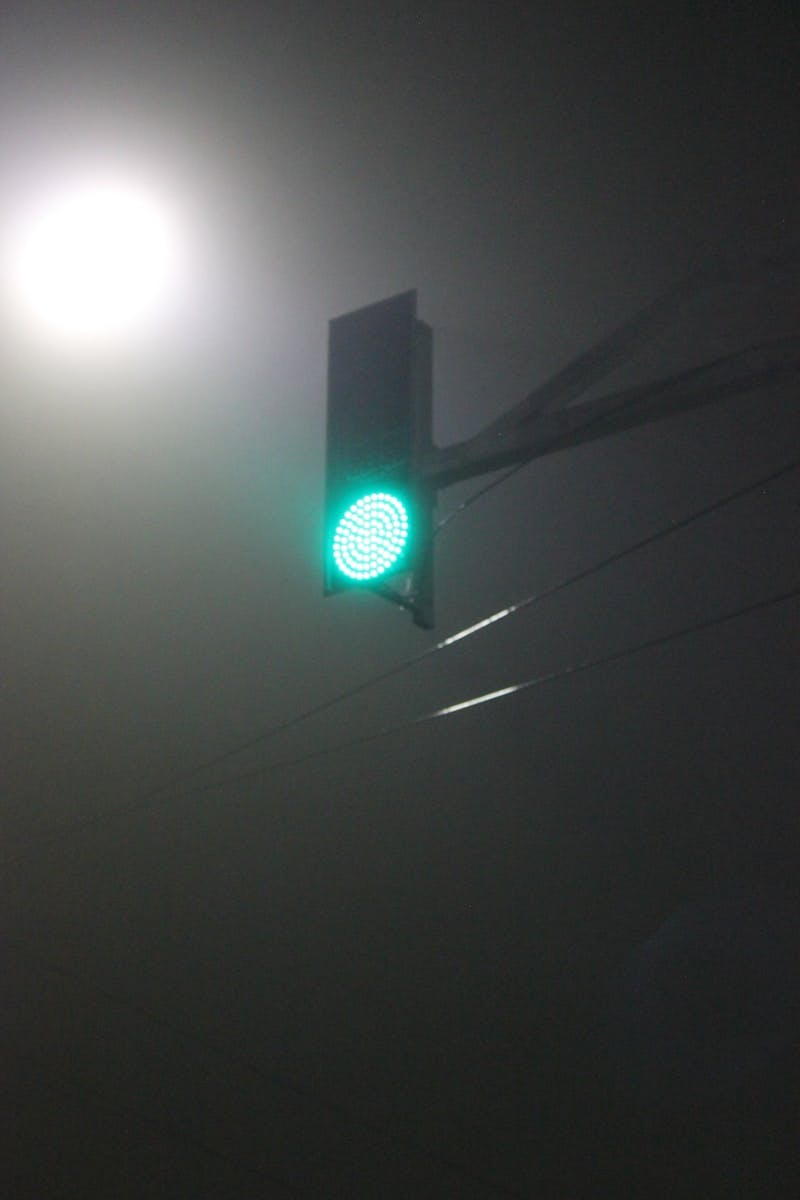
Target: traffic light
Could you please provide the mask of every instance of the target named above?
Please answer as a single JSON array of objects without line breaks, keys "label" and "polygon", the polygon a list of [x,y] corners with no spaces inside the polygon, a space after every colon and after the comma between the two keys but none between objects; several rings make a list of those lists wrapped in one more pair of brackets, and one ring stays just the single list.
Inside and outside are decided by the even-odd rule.
[{"label": "traffic light", "polygon": [[416,318],[416,292],[410,291],[331,320],[329,330],[324,589],[326,596],[350,588],[370,588],[412,610],[419,624],[431,625],[431,549],[433,494],[421,475],[422,456],[431,446],[432,341],[430,328]]}]

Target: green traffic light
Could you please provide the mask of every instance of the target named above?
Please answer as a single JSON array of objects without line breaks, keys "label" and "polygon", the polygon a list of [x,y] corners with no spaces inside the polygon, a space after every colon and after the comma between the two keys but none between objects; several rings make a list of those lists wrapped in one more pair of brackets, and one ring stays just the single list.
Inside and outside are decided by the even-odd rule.
[{"label": "green traffic light", "polygon": [[332,546],[334,560],[340,572],[352,580],[365,582],[382,576],[396,564],[407,542],[409,531],[409,517],[406,507],[398,497],[384,492],[374,492],[363,496],[349,507],[339,521],[334,534]]}]

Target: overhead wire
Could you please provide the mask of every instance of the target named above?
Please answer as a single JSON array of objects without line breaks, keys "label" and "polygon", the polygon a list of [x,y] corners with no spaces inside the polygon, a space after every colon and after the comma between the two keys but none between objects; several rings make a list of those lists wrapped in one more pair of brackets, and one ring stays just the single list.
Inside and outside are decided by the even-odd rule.
[{"label": "overhead wire", "polygon": [[[229,785],[268,774],[279,769],[297,766],[341,751],[361,746],[479,705],[489,703],[517,693],[555,682],[593,669],[612,664],[643,652],[681,639],[692,634],[721,625],[800,596],[800,584],[798,586],[666,633],[650,637],[632,645],[598,656],[585,659],[563,668],[535,676],[528,679],[382,728],[292,757],[276,760],[228,776],[224,782]],[[192,790],[190,794],[217,788],[220,782]]]},{"label": "overhead wire", "polygon": [[[175,797],[207,792],[246,776],[235,773],[205,784],[191,784],[200,774],[230,760],[244,751],[269,742],[279,735],[383,682],[396,677],[429,658],[567,589],[631,555],[672,535],[732,503],[792,472],[800,467],[800,456],[782,466],[670,523],[550,585],[531,593],[526,597],[499,610],[380,672],[208,759],[172,779],[104,812],[96,813],[63,825],[3,859],[3,866],[15,865],[28,860],[41,849],[68,839],[110,820],[149,808],[161,796],[171,792]],[[393,727],[342,743],[342,747],[366,744],[393,731]],[[308,751],[298,759],[284,760],[274,765],[291,765],[329,753],[330,749]],[[255,775],[271,769],[270,764],[255,769]],[[409,727],[420,722],[418,718],[408,722]]]},{"label": "overhead wire", "polygon": [[[612,664],[650,649],[679,640],[694,633],[715,627],[800,596],[799,586],[663,634],[654,636],[634,644],[600,656],[588,658],[563,668],[549,672],[407,719],[291,757],[275,760],[229,775],[224,780],[193,787],[177,794],[181,796],[195,795],[267,775],[278,770],[298,766],[343,751],[363,746],[467,709],[492,702],[517,693],[555,682],[593,669]],[[30,856],[23,854],[6,860],[3,865],[11,865]],[[88,818],[80,828],[98,824],[102,818]],[[123,809],[116,809],[113,815],[119,814]],[[69,833],[79,830],[70,826]]]},{"label": "overhead wire", "polygon": [[471,493],[435,525],[433,532],[434,538],[443,529],[491,490],[505,483],[514,475],[531,464],[531,460],[526,460],[516,464],[480,488]]}]

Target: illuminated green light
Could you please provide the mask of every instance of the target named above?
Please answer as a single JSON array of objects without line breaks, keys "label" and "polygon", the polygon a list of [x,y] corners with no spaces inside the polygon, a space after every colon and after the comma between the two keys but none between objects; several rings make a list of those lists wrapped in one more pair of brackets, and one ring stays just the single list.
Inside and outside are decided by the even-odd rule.
[{"label": "illuminated green light", "polygon": [[364,496],[349,507],[340,520],[334,534],[332,547],[334,559],[339,570],[351,580],[366,581],[377,578],[386,572],[397,562],[407,541],[409,529],[409,520],[406,508],[396,496],[381,491]]}]

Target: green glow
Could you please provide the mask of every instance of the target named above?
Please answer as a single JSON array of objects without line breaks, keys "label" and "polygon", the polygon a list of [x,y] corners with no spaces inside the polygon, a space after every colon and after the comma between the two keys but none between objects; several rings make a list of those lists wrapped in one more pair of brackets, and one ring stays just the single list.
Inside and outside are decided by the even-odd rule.
[{"label": "green glow", "polygon": [[409,529],[409,518],[405,506],[396,496],[383,492],[375,492],[364,496],[349,507],[338,523],[333,539],[333,556],[339,570],[351,580],[366,581],[377,578],[386,572],[397,562],[407,541]]}]

